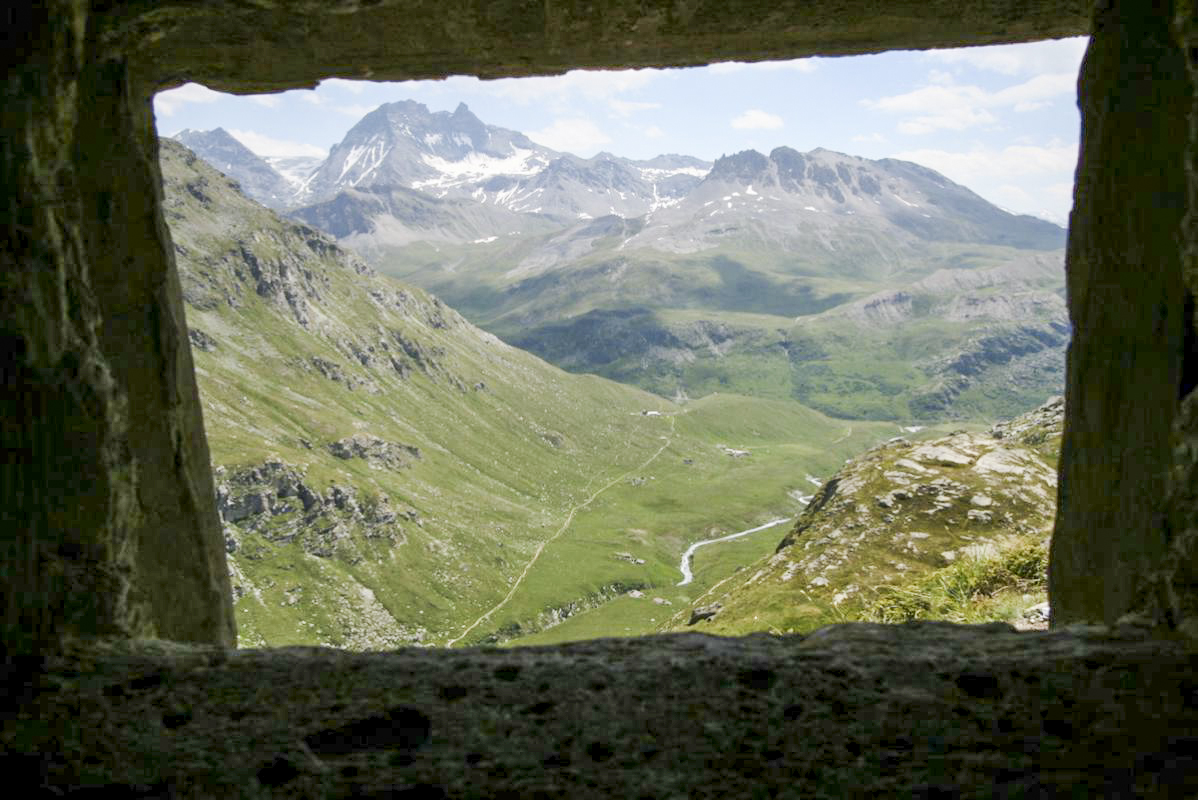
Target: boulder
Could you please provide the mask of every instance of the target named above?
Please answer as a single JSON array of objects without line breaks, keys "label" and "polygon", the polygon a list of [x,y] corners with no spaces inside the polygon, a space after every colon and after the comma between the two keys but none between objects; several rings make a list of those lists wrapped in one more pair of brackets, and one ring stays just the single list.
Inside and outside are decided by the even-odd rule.
[{"label": "boulder", "polygon": [[723,607],[721,603],[716,603],[693,609],[689,620],[688,625],[694,625],[700,621],[713,618],[721,611]]}]

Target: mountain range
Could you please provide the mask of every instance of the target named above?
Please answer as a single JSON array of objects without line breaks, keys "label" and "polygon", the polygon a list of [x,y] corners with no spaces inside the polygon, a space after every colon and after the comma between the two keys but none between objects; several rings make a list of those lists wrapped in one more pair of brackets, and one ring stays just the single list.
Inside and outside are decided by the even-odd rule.
[{"label": "mountain range", "polygon": [[[597,604],[624,591],[674,586],[679,556],[690,541],[716,529],[747,527],[800,509],[804,494],[801,473],[826,475],[852,453],[893,433],[894,424],[858,424],[846,437],[842,424],[796,403],[732,395],[714,396],[680,406],[641,390],[594,376],[566,373],[470,324],[438,298],[380,273],[327,235],[250,201],[238,184],[168,139],[160,147],[165,213],[176,253],[226,541],[241,642],[246,645],[325,644],[368,650],[405,644],[498,641],[548,625],[554,614]],[[690,587],[696,593],[733,570],[731,564]],[[670,595],[673,605],[689,600],[690,593]],[[712,492],[722,498],[717,507],[703,501]]]},{"label": "mountain range", "polygon": [[387,103],[364,116],[322,162],[274,167],[221,130],[178,135],[210,163],[238,180],[247,194],[337,238],[380,271],[433,291],[475,324],[566,369],[599,374],[672,398],[731,392],[803,402],[835,416],[863,419],[994,419],[1024,410],[1063,386],[1063,353],[1070,332],[1064,306],[1063,228],[1037,218],[1009,214],[930,169],[906,161],[865,159],[818,148],[805,154],[783,146],[765,154],[747,150],[709,162],[676,154],[639,162],[603,153],[587,159],[547,149],[518,132],[484,124],[463,104],[452,112],[431,112],[420,103]]}]

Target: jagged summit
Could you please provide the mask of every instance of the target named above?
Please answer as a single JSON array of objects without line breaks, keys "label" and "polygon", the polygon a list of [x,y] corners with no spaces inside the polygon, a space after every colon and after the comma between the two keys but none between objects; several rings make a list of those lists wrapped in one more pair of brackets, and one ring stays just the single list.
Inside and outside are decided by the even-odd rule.
[{"label": "jagged summit", "polygon": [[973,242],[1047,251],[1064,245],[1065,230],[1054,224],[1028,216],[1010,214],[930,168],[897,159],[873,160],[820,148],[804,153],[782,145],[766,155],[751,149],[720,157],[700,184],[666,212],[655,215],[637,240],[672,252],[696,252],[736,238],[759,247],[762,240],[793,251],[830,251],[843,248],[846,241],[863,235],[890,243],[914,239],[935,242]]},{"label": "jagged summit", "polygon": [[342,190],[397,186],[422,190],[437,196],[446,196],[448,190],[496,175],[522,175],[537,171],[547,163],[553,152],[535,144],[521,133],[485,124],[462,103],[452,112],[430,112],[427,106],[413,101],[398,101],[381,105],[362,118],[331,151],[328,158],[296,195],[295,202],[312,203],[330,199]]}]

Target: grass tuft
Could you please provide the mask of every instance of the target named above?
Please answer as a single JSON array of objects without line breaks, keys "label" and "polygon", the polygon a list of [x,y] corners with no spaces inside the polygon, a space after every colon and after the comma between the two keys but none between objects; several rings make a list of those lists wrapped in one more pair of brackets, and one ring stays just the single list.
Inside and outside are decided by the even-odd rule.
[{"label": "grass tuft", "polygon": [[1008,540],[992,550],[982,550],[967,554],[959,560],[930,574],[906,584],[879,587],[877,599],[862,611],[862,620],[895,624],[918,619],[933,619],[964,623],[1012,620],[1026,607],[1044,599],[1047,589],[1048,543],[1041,535],[1027,535]]}]

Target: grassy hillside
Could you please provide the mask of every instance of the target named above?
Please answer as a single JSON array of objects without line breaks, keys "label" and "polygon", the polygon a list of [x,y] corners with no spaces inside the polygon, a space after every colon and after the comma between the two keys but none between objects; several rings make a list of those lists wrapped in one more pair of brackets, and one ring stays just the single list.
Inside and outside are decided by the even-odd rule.
[{"label": "grassy hillside", "polygon": [[[826,476],[845,456],[894,433],[894,425],[846,425],[795,404],[724,395],[681,406],[640,390],[592,376],[568,374],[470,325],[437,298],[379,275],[312,228],[279,217],[243,198],[234,184],[170,141],[162,142],[167,216],[176,248],[234,584],[241,643],[249,645],[328,644],[352,648],[497,640],[551,624],[567,608],[594,604],[630,585],[668,586],[677,581],[677,560],[688,544],[718,530],[736,530],[797,509],[807,475]],[[618,620],[600,626],[605,634],[620,633]],[[701,574],[710,583],[723,569]]]},{"label": "grassy hillside", "polygon": [[[789,253],[775,249],[722,246],[694,253],[669,253],[627,246],[626,232],[586,234],[586,226],[563,233],[466,245],[421,245],[374,252],[378,268],[436,292],[480,327],[567,370],[598,374],[669,397],[731,392],[775,399],[794,399],[841,418],[897,420],[950,418],[988,421],[1018,414],[1061,388],[1068,323],[1060,297],[1064,279],[1061,251],[1040,252],[993,245],[930,242],[869,268],[827,260],[833,253]],[[877,315],[878,299],[900,297],[887,316]],[[992,295],[1016,295],[1024,300],[1016,305],[991,302]]]},{"label": "grassy hillside", "polygon": [[1059,397],[1037,410],[983,432],[960,431],[920,442],[902,438],[876,446],[850,461],[824,483],[788,533],[772,550],[729,578],[718,582],[658,628],[740,635],[754,631],[806,632],[832,622],[860,619],[894,622],[910,618],[946,618],[972,622],[1005,617],[1044,600],[1046,548],[1055,512],[1057,463],[1064,406]]}]

